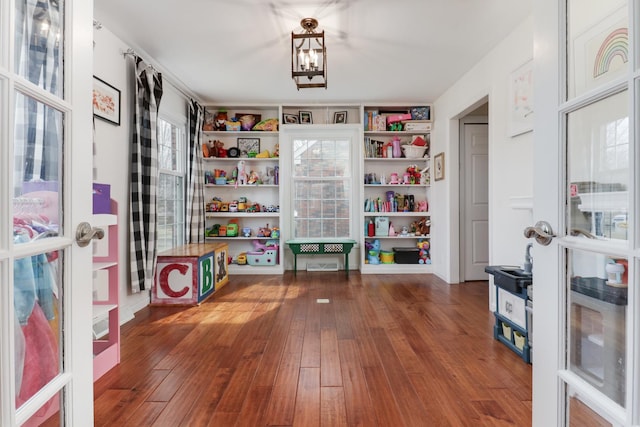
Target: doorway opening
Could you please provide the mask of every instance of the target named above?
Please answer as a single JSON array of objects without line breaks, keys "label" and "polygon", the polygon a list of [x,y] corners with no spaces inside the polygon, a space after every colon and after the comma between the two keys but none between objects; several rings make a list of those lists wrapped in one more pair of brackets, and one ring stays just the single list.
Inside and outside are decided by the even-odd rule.
[{"label": "doorway opening", "polygon": [[489,105],[486,99],[459,118],[459,175],[459,234],[460,238],[459,249],[460,266],[459,266],[460,282],[479,280],[488,280],[488,276],[484,269],[488,264],[489,260],[489,228],[488,201],[489,194],[488,169],[488,125]]}]

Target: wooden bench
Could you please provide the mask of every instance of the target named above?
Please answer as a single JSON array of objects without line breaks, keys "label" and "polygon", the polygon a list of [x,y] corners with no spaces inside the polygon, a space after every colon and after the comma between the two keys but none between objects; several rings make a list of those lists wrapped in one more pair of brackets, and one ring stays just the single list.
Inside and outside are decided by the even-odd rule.
[{"label": "wooden bench", "polygon": [[294,254],[294,274],[297,274],[297,255],[301,254],[306,255],[329,254],[344,254],[345,258],[345,268],[347,277],[349,273],[349,254],[351,250],[356,243],[356,241],[352,239],[342,239],[338,238],[334,239],[327,239],[299,238],[295,239],[287,240],[286,243]]}]

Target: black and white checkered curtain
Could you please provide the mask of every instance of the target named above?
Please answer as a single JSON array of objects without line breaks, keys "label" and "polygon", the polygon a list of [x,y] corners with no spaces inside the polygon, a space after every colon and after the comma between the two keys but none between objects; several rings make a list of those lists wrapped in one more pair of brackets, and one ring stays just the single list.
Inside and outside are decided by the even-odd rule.
[{"label": "black and white checkered curtain", "polygon": [[[51,0],[16,1],[15,34],[15,61],[18,73],[39,87],[57,96],[62,96],[62,57],[58,36],[64,28],[60,2]],[[16,144],[14,176],[15,194],[20,194],[23,181],[56,181],[60,179],[60,153],[62,149],[62,117],[56,110],[28,96],[18,95],[16,99],[16,125],[15,132]]]},{"label": "black and white checkered curtain", "polygon": [[130,209],[130,238],[131,280],[132,292],[138,292],[150,288],[153,282],[156,262],[156,209],[157,205],[156,200],[158,181],[158,163],[157,118],[162,92],[162,76],[138,57],[136,61],[136,104],[134,110],[134,124],[131,154]]},{"label": "black and white checkered curtain", "polygon": [[204,183],[202,162],[201,157],[202,143],[201,138],[202,134],[203,108],[195,101],[191,100],[189,104],[189,130],[188,153],[187,195],[186,218],[186,233],[187,243],[199,243],[204,242]]}]

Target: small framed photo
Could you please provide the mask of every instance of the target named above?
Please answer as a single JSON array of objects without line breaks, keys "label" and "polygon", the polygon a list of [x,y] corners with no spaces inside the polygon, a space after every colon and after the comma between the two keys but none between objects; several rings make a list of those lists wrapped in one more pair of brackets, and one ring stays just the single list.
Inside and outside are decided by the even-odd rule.
[{"label": "small framed photo", "polygon": [[294,114],[283,114],[283,123],[286,124],[298,124],[299,122],[299,116]]},{"label": "small framed photo", "polygon": [[202,126],[202,130],[205,131],[214,131],[215,129],[215,115],[209,110],[205,108],[204,113],[204,118]]},{"label": "small framed photo", "polygon": [[339,124],[346,124],[347,122],[347,111],[338,111],[334,113],[334,123]]},{"label": "small framed photo", "polygon": [[443,152],[436,154],[434,157],[434,178],[436,181],[443,180],[445,177],[445,168],[444,153]]},{"label": "small framed photo", "polygon": [[302,124],[313,124],[312,113],[311,111],[299,111],[299,122]]},{"label": "small framed photo", "polygon": [[[249,157],[255,157],[256,154],[260,153],[260,138],[237,138],[237,147],[239,151],[239,156],[245,158]],[[249,153],[254,153],[253,156]]]},{"label": "small framed photo", "polygon": [[120,122],[121,96],[121,92],[117,89],[94,75],[93,84],[93,114],[97,117],[119,126]]}]

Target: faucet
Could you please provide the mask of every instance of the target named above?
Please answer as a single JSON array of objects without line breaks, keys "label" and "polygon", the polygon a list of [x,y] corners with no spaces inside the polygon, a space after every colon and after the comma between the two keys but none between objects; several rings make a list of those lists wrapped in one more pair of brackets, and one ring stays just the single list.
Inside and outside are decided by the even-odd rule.
[{"label": "faucet", "polygon": [[524,272],[530,274],[532,274],[533,263],[533,259],[530,253],[530,251],[533,245],[533,243],[528,243],[526,248],[525,255],[525,261],[523,267]]}]

